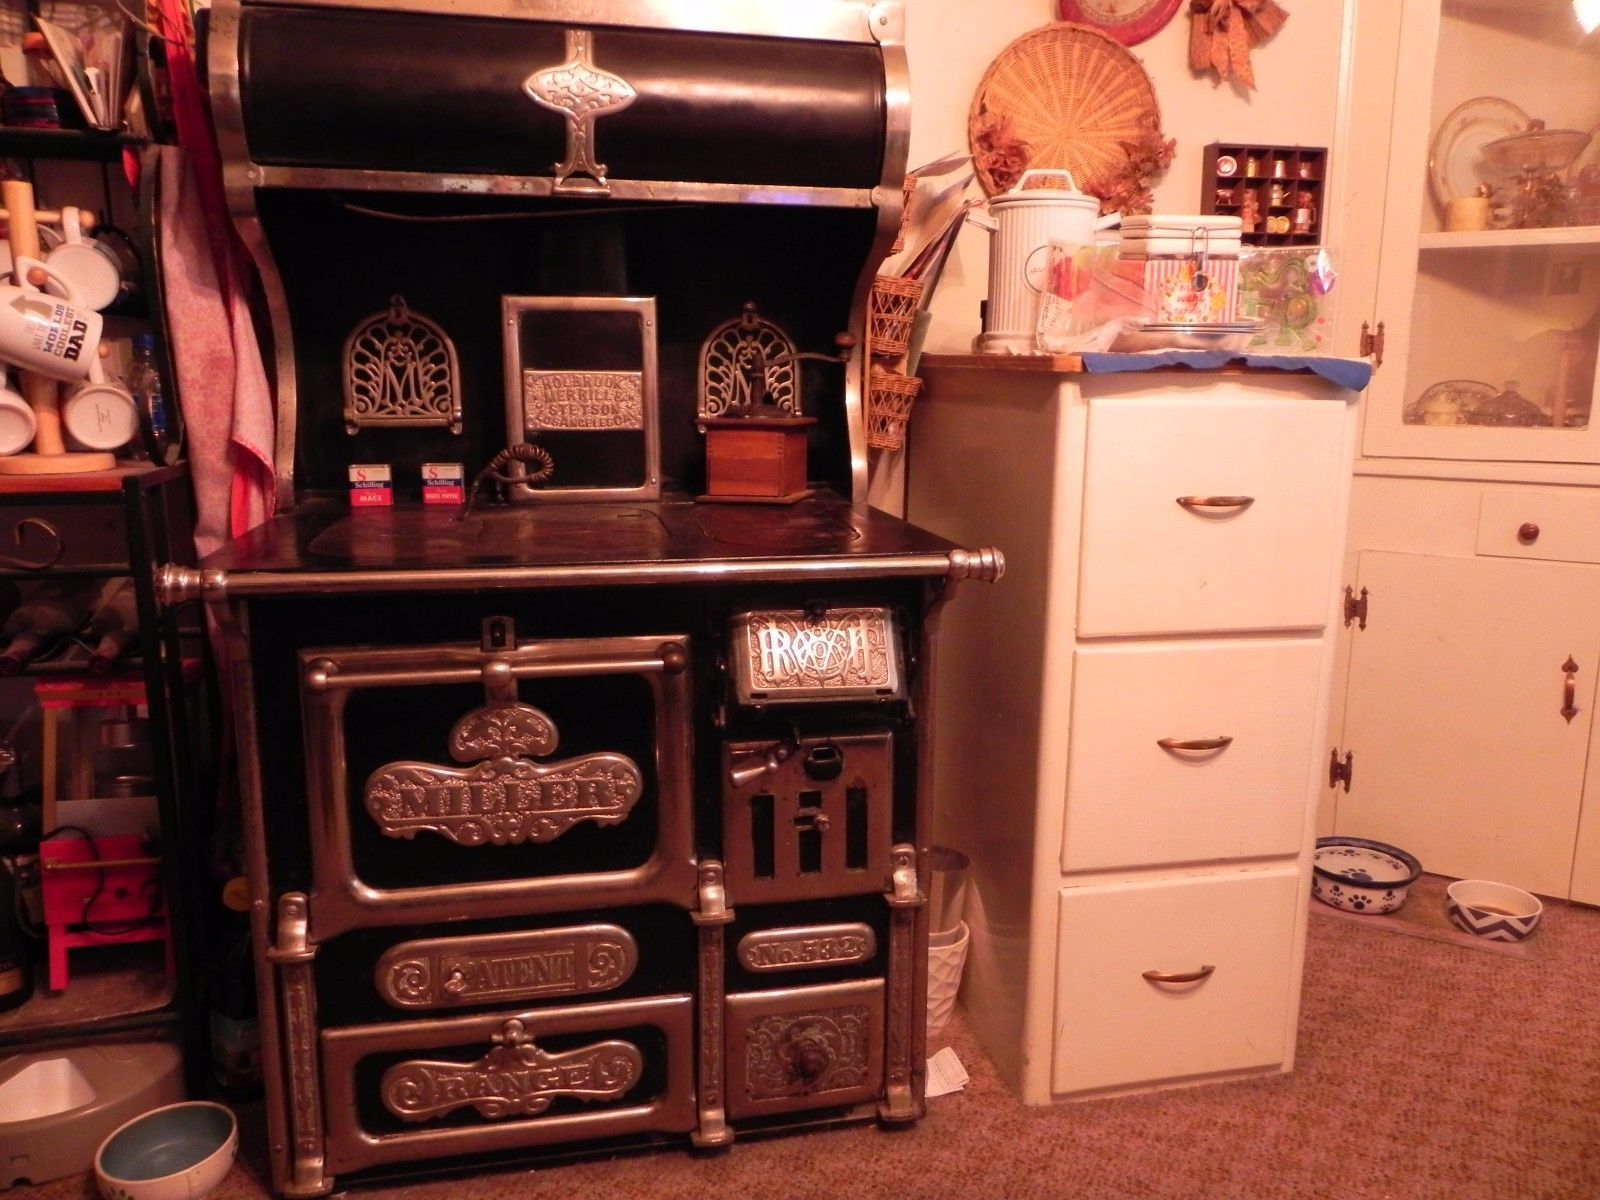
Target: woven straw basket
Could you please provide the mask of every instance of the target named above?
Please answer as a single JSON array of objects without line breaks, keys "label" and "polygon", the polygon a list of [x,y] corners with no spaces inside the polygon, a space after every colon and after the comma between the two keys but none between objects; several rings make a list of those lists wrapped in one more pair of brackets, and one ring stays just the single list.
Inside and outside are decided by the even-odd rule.
[{"label": "woven straw basket", "polygon": [[1115,40],[1092,27],[1062,22],[1029,32],[1007,46],[989,66],[973,97],[967,130],[980,182],[989,196],[1002,190],[979,152],[980,135],[1005,121],[1012,136],[1027,144],[1030,168],[1069,168],[1079,187],[1090,191],[1128,163],[1127,143],[1160,127],[1159,109],[1153,84],[1137,58]]},{"label": "woven straw basket", "polygon": [[889,251],[890,255],[900,254],[904,248],[912,201],[917,185],[917,178],[914,174],[906,176],[903,185],[903,205],[897,235]]},{"label": "woven straw basket", "polygon": [[924,288],[924,281],[899,277],[879,276],[874,280],[869,296],[869,317],[868,336],[871,353],[897,356],[907,353],[913,325]]},{"label": "woven straw basket", "polygon": [[914,401],[924,385],[920,378],[909,376],[874,365],[870,371],[866,410],[866,437],[869,448],[896,451],[903,447],[905,428]]}]

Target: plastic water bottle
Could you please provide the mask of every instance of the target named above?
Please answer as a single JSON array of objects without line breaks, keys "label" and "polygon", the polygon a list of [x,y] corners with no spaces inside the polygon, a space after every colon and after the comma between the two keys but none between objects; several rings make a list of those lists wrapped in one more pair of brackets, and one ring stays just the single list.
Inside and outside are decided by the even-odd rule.
[{"label": "plastic water bottle", "polygon": [[131,370],[130,388],[148,414],[153,434],[163,455],[171,442],[171,427],[160,374],[155,364],[155,339],[153,334],[141,333],[132,338],[133,362]]}]

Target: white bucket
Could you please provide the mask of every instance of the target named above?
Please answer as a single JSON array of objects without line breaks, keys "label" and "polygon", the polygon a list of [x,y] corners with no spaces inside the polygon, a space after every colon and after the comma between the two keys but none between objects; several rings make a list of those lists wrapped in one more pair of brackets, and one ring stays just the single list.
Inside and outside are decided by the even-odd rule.
[{"label": "white bucket", "polygon": [[[988,208],[992,215],[988,293],[982,342],[1000,346],[1023,340],[1030,346],[1037,328],[1041,295],[1047,281],[1051,241],[1080,246],[1094,243],[1096,232],[1116,224],[1121,214],[1099,215],[1099,200],[1078,189],[1069,171],[1058,169],[1027,170],[1012,190],[989,199]],[[1066,179],[1069,189],[1047,188],[1023,189],[1031,177],[1057,176]]]},{"label": "white bucket", "polygon": [[930,1041],[942,1033],[953,1011],[958,994],[970,938],[968,925],[963,920],[953,929],[930,933],[927,998],[927,1035]]}]

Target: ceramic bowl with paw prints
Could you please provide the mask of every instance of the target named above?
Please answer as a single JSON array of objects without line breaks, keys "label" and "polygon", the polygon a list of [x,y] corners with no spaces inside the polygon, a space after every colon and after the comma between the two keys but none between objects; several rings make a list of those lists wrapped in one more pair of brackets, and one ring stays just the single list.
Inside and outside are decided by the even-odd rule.
[{"label": "ceramic bowl with paw prints", "polygon": [[1312,894],[1316,899],[1341,910],[1372,915],[1394,912],[1404,905],[1411,886],[1422,873],[1422,866],[1414,856],[1399,848],[1372,840],[1337,836],[1318,839],[1314,859]]}]

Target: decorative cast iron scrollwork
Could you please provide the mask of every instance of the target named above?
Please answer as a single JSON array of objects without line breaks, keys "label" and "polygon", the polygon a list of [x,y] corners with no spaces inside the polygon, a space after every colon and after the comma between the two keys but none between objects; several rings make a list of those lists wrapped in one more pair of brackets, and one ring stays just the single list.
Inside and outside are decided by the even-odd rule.
[{"label": "decorative cast iron scrollwork", "polygon": [[405,1121],[421,1121],[438,1118],[464,1107],[474,1107],[483,1118],[499,1119],[511,1116],[535,1116],[545,1111],[557,1097],[571,1096],[588,1102],[621,1098],[640,1081],[643,1063],[639,1048],[622,1040],[610,1040],[563,1053],[548,1053],[536,1046],[523,1021],[512,1017],[492,1038],[493,1048],[476,1062],[405,1060],[387,1069],[379,1089],[386,1108]]},{"label": "decorative cast iron scrollwork", "polygon": [[435,322],[410,310],[402,296],[391,296],[389,309],[366,319],[349,334],[344,345],[344,415],[347,434],[370,427],[448,427],[453,434],[462,430],[462,410],[457,359],[453,342]]}]

